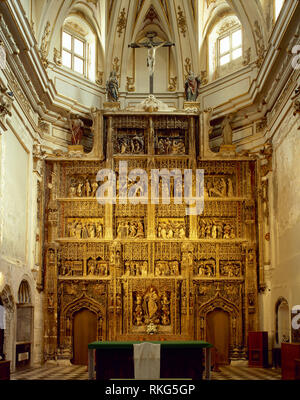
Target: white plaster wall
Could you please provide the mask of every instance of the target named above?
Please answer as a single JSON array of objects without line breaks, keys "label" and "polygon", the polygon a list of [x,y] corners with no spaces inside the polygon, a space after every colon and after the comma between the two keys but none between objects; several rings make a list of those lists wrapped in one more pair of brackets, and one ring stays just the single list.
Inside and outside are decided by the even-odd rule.
[{"label": "white plaster wall", "polygon": [[284,119],[274,138],[273,169],[271,176],[269,194],[271,246],[271,261],[270,266],[265,267],[265,275],[267,286],[265,293],[260,296],[260,315],[261,329],[269,331],[269,351],[275,345],[275,306],[279,297],[284,297],[289,303],[289,315],[293,306],[300,303],[300,181],[300,132],[297,128],[296,118],[290,112]]},{"label": "white plaster wall", "polygon": [[28,210],[28,170],[29,158],[26,150],[12,131],[5,132],[5,139],[3,155],[3,187],[2,206],[5,211],[5,217],[3,223],[3,240],[2,245],[5,252],[4,256],[13,262],[25,264],[27,252],[28,218],[27,212]]},{"label": "white plaster wall", "polygon": [[299,173],[300,163],[300,135],[295,122],[295,124],[282,142],[279,142],[275,152],[274,160],[275,162],[275,170],[273,175],[274,195],[274,220],[277,221],[276,226],[276,231],[274,232],[276,245],[275,254],[275,267],[273,277],[273,295],[274,305],[279,295],[284,297],[288,300],[290,308],[296,304],[300,304],[300,247],[299,243],[300,233],[300,177]]},{"label": "white plaster wall", "polygon": [[12,116],[6,119],[4,129],[0,129],[0,271],[4,277],[4,281],[0,290],[0,297],[4,286],[8,286],[12,295],[13,313],[7,313],[7,328],[5,336],[5,345],[4,349],[7,359],[11,360],[11,370],[14,371],[15,367],[16,333],[16,305],[18,301],[18,290],[21,282],[24,278],[29,284],[34,315],[34,321],[32,335],[31,365],[41,362],[42,339],[43,335],[42,327],[43,323],[42,310],[42,299],[36,288],[36,272],[34,268],[34,257],[36,214],[36,187],[34,183],[36,178],[33,171],[32,152],[33,138],[36,134],[23,113],[16,98],[13,103]]}]

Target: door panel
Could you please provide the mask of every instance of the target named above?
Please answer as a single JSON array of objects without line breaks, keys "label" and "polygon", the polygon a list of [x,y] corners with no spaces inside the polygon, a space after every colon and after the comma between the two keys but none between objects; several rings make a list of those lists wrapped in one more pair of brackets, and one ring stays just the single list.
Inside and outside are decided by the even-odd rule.
[{"label": "door panel", "polygon": [[82,309],[74,315],[73,332],[73,364],[80,365],[88,365],[88,344],[92,342],[97,340],[97,315],[94,313],[86,309]]},{"label": "door panel", "polygon": [[230,331],[229,314],[221,309],[217,309],[207,314],[207,341],[215,346],[215,353],[216,361],[217,365],[225,365],[229,364],[229,353],[230,335]]}]

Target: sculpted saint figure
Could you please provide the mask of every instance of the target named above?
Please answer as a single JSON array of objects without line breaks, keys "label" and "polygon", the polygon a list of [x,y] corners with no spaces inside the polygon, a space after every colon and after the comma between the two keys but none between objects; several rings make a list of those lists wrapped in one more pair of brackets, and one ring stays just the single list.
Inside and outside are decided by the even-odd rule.
[{"label": "sculpted saint figure", "polygon": [[69,119],[71,134],[72,145],[79,145],[81,142],[84,132],[84,125],[83,121],[79,118],[79,114],[74,117]]},{"label": "sculpted saint figure", "polygon": [[116,71],[112,70],[114,71],[111,71],[108,81],[106,82],[106,86],[108,101],[115,102],[119,101],[118,100],[119,94],[119,85],[116,73]]},{"label": "sculpted saint figure", "polygon": [[224,146],[225,145],[232,145],[232,130],[231,123],[233,119],[233,115],[231,114],[227,115],[226,115],[221,125],[223,141]]},{"label": "sculpted saint figure", "polygon": [[145,295],[143,305],[145,312],[149,319],[152,319],[155,315],[158,310],[158,296],[156,292],[153,288],[150,288],[149,292]]},{"label": "sculpted saint figure", "polygon": [[200,86],[201,82],[199,76],[194,76],[196,75],[192,72],[190,72],[185,82],[185,93],[186,101],[190,101],[195,102],[197,99],[199,94]]}]

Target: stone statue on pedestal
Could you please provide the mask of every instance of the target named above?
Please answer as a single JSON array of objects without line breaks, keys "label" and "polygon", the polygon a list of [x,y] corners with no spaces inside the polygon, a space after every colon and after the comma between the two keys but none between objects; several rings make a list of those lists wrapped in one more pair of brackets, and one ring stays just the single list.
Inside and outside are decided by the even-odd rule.
[{"label": "stone statue on pedestal", "polygon": [[112,70],[114,71],[111,71],[109,78],[106,83],[107,97],[108,101],[111,102],[117,102],[119,97],[119,85],[116,73],[116,71]]},{"label": "stone statue on pedestal", "polygon": [[185,82],[185,95],[186,101],[192,102],[196,102],[197,98],[198,98],[201,81],[199,77],[200,76],[195,76],[194,72],[190,72]]}]

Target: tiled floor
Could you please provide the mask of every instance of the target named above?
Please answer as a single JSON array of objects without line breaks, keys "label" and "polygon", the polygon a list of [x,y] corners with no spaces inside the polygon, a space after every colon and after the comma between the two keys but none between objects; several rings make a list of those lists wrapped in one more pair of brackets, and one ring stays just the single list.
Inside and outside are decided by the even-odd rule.
[{"label": "tiled floor", "polygon": [[[34,368],[16,372],[11,375],[11,380],[88,380],[87,366],[52,366],[47,365],[39,368]],[[281,371],[278,369],[249,368],[244,366],[226,366],[224,367],[220,367],[220,372],[212,372],[212,379],[215,380],[281,380]]]},{"label": "tiled floor", "polygon": [[281,369],[263,368],[250,368],[246,366],[224,366],[219,368],[221,372],[211,372],[211,379],[216,380],[281,380]]}]

